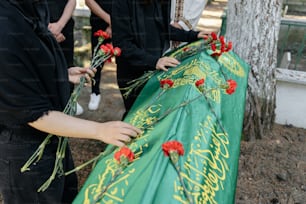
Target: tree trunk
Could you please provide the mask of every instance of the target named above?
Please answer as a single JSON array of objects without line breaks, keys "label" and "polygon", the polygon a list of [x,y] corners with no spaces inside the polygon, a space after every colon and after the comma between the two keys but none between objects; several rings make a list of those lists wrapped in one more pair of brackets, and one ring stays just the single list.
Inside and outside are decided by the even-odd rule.
[{"label": "tree trunk", "polygon": [[249,140],[260,139],[268,131],[269,131],[274,123],[275,113],[275,100],[276,86],[275,71],[277,60],[277,44],[279,32],[281,15],[282,0],[260,0],[256,1],[242,0],[228,0],[227,25],[226,37],[228,41],[232,41],[234,46],[234,51],[249,64],[251,68],[248,81],[248,85],[246,106],[243,135],[245,140]]}]

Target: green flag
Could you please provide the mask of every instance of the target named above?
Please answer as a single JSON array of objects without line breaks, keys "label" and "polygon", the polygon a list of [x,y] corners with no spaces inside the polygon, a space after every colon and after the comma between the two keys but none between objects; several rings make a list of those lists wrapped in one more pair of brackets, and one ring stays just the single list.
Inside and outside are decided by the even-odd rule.
[{"label": "green flag", "polygon": [[142,134],[126,146],[133,152],[135,158],[123,166],[113,156],[119,149],[112,146],[107,146],[105,155],[99,160],[73,203],[100,203],[151,204],[212,203],[225,204],[234,203],[240,145],[249,67],[233,52],[226,52],[217,58],[211,56],[211,51],[206,49],[204,40],[187,45],[168,55],[181,59],[181,64],[167,72],[153,72],[125,120],[143,130]]}]

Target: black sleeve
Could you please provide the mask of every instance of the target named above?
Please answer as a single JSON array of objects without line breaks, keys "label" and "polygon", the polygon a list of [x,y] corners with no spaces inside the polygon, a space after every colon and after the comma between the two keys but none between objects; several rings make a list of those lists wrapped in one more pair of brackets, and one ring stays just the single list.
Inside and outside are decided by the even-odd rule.
[{"label": "black sleeve", "polygon": [[51,98],[55,99],[60,98],[58,92],[47,91],[49,86],[53,90],[58,89],[57,85],[57,79],[55,76],[54,61],[52,61],[52,55],[48,53],[39,39],[30,29],[25,29],[29,27],[26,23],[15,24],[8,19],[2,21],[2,25],[6,26],[6,31],[2,30],[0,32],[0,88],[0,124],[7,125],[25,124],[36,120],[50,110],[55,110],[55,104],[51,102]]},{"label": "black sleeve", "polygon": [[[35,121],[45,113],[52,107],[41,86],[39,81],[39,77],[30,71],[32,70],[27,69],[27,66],[37,66],[36,64],[32,64],[30,58],[26,59],[18,56],[23,55],[19,50],[19,53],[15,52],[15,54],[13,49],[8,48],[5,52],[0,51],[0,68],[1,66],[0,75],[0,123],[6,125],[23,124]],[[10,45],[15,46],[16,50],[20,48],[15,42]]]},{"label": "black sleeve", "polygon": [[132,16],[132,10],[129,6],[129,2],[133,2],[128,0],[113,0],[112,9],[111,19],[112,23],[112,33],[113,33],[112,37],[113,45],[117,47],[121,48],[122,52],[120,58],[127,60],[131,66],[143,66],[147,67],[154,68],[158,59],[158,58],[146,52],[139,44],[139,40],[137,39],[137,35],[141,35],[134,30],[132,25],[133,21]]},{"label": "black sleeve", "polygon": [[197,36],[199,32],[191,30],[189,31],[184,31],[186,30],[176,28],[170,25],[170,40],[184,42],[192,42],[198,40]]}]

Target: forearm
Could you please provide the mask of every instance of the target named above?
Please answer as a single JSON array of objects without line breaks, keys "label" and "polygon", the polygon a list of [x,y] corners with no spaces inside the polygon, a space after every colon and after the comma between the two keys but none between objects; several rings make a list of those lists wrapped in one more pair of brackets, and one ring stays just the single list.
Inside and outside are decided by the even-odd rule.
[{"label": "forearm", "polygon": [[96,139],[95,136],[97,135],[98,123],[96,122],[86,120],[70,116],[58,111],[51,111],[45,115],[41,117],[37,120],[33,122],[29,123],[29,125],[41,131],[53,134],[54,135],[70,137],[82,138],[87,139]]},{"label": "forearm", "polygon": [[95,2],[97,1],[91,0],[86,0],[85,2],[87,6],[88,6],[91,11],[92,12],[100,18],[110,25],[111,25],[111,19],[109,14],[103,10],[98,3]]},{"label": "forearm", "polygon": [[198,38],[197,36],[199,32],[191,30],[190,31],[186,31],[182,29],[180,29],[170,25],[170,39],[175,41],[188,42],[192,42],[197,40]]},{"label": "forearm", "polygon": [[68,21],[69,21],[73,14],[73,12],[76,6],[76,0],[68,0],[68,1],[65,7],[61,17],[60,18],[57,23],[62,27],[60,28],[64,28]]},{"label": "forearm", "polygon": [[41,117],[35,121],[28,124],[34,128],[54,135],[61,136],[78,138],[89,139],[94,139],[99,140],[108,144],[119,146],[124,146],[126,143],[131,141],[131,137],[135,137],[141,133],[142,131],[131,125],[121,121],[113,121],[101,123],[96,122],[78,118],[70,116],[58,111],[49,111],[48,114]]}]

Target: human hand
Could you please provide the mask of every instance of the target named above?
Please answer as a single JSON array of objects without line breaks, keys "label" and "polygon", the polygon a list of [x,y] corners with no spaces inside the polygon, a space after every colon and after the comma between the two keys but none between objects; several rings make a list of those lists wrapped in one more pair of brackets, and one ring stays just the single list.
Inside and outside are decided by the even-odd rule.
[{"label": "human hand", "polygon": [[97,134],[97,139],[98,139],[108,144],[110,144],[121,147],[125,145],[125,143],[128,143],[134,138],[138,135],[142,133],[141,130],[127,123],[120,121],[113,121],[109,122],[99,123],[98,128]]},{"label": "human hand", "polygon": [[174,67],[180,64],[180,62],[176,59],[172,57],[161,57],[163,58],[159,58],[158,62],[157,60],[156,69],[159,70],[168,71],[168,68],[166,67]]},{"label": "human hand", "polygon": [[48,28],[54,36],[56,36],[60,34],[61,33],[62,33],[63,26],[59,23],[57,22],[53,22],[55,23],[50,23],[48,24]]},{"label": "human hand", "polygon": [[64,35],[61,33],[57,35],[54,35],[55,38],[58,43],[62,42],[66,39]]},{"label": "human hand", "polygon": [[203,32],[205,31],[200,31],[197,36],[199,39],[202,38],[206,38],[208,36],[207,33]]},{"label": "human hand", "polygon": [[55,38],[59,43],[64,41],[66,39],[62,32],[63,27],[60,23],[56,22],[54,23],[49,23],[48,28]]},{"label": "human hand", "polygon": [[105,31],[110,37],[111,39],[112,37],[112,31],[111,26],[108,26]]},{"label": "human hand", "polygon": [[180,41],[172,41],[172,47],[174,48],[178,48],[181,43]]},{"label": "human hand", "polygon": [[177,22],[173,22],[171,25],[176,28],[181,29],[183,29],[183,27]]},{"label": "human hand", "polygon": [[97,69],[93,69],[78,67],[72,67],[68,69],[69,81],[74,84],[76,84],[80,83],[80,78],[83,76],[85,76],[86,80],[85,86],[90,86],[92,82],[91,78],[94,77],[96,70]]}]

